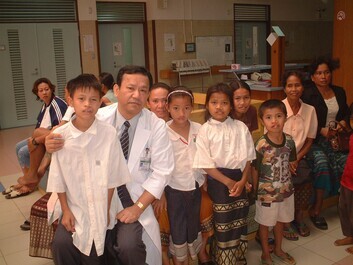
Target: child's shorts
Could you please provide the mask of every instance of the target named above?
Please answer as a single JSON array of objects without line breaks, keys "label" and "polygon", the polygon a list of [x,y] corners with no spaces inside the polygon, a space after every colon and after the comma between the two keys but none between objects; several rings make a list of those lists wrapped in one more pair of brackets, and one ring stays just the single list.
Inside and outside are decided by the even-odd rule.
[{"label": "child's shorts", "polygon": [[292,194],[289,198],[285,198],[283,202],[265,203],[258,200],[256,202],[256,206],[255,221],[260,224],[266,226],[275,226],[277,222],[287,223],[291,222],[294,218],[294,195]]}]

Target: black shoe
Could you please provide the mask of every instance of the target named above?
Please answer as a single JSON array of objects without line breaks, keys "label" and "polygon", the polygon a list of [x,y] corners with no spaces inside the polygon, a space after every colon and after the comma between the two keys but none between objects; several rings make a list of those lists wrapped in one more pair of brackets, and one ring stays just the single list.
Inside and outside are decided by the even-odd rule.
[{"label": "black shoe", "polygon": [[30,230],[30,221],[26,220],[22,225],[20,225],[21,230],[27,231]]},{"label": "black shoe", "polygon": [[316,215],[314,216],[310,216],[310,218],[315,227],[321,230],[327,230],[328,228],[327,222],[326,222],[325,218],[321,216]]}]

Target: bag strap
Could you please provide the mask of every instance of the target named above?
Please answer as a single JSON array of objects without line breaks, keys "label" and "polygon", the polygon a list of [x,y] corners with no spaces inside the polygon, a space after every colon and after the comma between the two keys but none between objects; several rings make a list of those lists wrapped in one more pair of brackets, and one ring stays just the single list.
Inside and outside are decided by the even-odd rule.
[{"label": "bag strap", "polygon": [[352,131],[352,129],[347,126],[345,126],[342,122],[338,121],[337,121],[333,120],[335,121],[330,121],[329,124],[329,129],[333,129],[331,130],[337,129],[337,127],[341,127],[341,129],[348,133]]}]

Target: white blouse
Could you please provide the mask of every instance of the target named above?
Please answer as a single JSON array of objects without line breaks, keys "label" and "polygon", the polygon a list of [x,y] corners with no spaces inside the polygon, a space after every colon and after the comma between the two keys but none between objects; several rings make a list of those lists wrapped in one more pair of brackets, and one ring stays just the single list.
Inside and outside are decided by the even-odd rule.
[{"label": "white blouse", "polygon": [[193,167],[196,168],[219,168],[240,169],[243,171],[247,162],[255,159],[256,157],[253,140],[247,126],[242,121],[234,120],[229,117],[224,122],[220,122],[213,119],[212,118],[202,125],[199,131],[198,136],[196,141],[197,149],[194,160]]},{"label": "white blouse", "polygon": [[337,102],[336,97],[333,97],[329,99],[324,99],[325,102],[328,109],[327,114],[326,123],[326,127],[328,127],[330,121],[335,121],[336,119],[337,114],[339,110],[339,107]]},{"label": "white blouse", "polygon": [[168,185],[174,189],[184,191],[189,191],[195,189],[195,182],[196,180],[201,187],[205,180],[201,170],[197,169],[193,169],[193,162],[196,151],[196,141],[199,129],[200,129],[201,125],[197,123],[190,121],[190,128],[188,138],[187,140],[169,127],[172,121],[167,122],[168,132],[173,148],[175,163],[175,167]]}]

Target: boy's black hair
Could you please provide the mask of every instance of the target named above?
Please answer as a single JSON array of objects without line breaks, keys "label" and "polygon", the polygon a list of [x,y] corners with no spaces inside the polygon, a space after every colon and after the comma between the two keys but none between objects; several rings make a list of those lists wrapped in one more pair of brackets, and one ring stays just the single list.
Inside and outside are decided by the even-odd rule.
[{"label": "boy's black hair", "polygon": [[265,101],[260,105],[260,106],[258,111],[260,119],[263,120],[263,117],[265,110],[269,109],[278,108],[285,114],[285,117],[287,117],[287,112],[285,104],[280,100],[278,99],[270,99]]},{"label": "boy's black hair", "polygon": [[79,89],[92,89],[99,92],[99,95],[100,99],[103,95],[102,91],[101,86],[97,78],[92,74],[82,74],[80,75],[79,75],[75,78],[69,81],[68,86],[68,90],[71,98],[73,98],[74,93]]},{"label": "boy's black hair", "polygon": [[[225,83],[218,83],[208,88],[206,96],[205,105],[205,106],[207,106],[209,102],[210,98],[213,93],[222,93],[226,94],[229,99],[231,108],[231,110],[228,116],[231,116],[232,111],[234,108],[233,95],[233,91],[230,87],[230,86]],[[211,116],[207,107],[206,108],[205,113],[205,120],[207,121]]]},{"label": "boy's black hair", "polygon": [[120,69],[117,75],[117,84],[120,88],[122,82],[123,76],[126,74],[140,74],[145,76],[148,77],[149,81],[149,90],[150,90],[153,83],[153,79],[151,74],[145,67],[133,65],[127,65],[121,68]]}]

